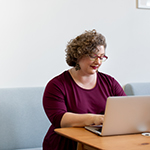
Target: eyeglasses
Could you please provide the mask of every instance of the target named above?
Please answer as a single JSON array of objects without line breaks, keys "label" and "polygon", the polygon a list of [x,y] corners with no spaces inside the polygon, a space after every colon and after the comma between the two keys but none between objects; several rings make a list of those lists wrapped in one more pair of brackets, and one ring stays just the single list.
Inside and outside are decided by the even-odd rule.
[{"label": "eyeglasses", "polygon": [[108,58],[108,57],[104,55],[105,56],[99,56],[95,54],[90,54],[89,56],[92,61],[94,61],[98,58],[99,58],[101,62],[105,62]]}]

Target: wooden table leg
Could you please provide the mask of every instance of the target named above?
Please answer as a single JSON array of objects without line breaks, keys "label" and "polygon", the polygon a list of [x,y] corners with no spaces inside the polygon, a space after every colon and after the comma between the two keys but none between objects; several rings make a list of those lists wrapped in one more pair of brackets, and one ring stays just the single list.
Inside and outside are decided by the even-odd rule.
[{"label": "wooden table leg", "polygon": [[85,144],[83,144],[79,142],[78,141],[77,150],[99,150],[97,149],[92,147]]},{"label": "wooden table leg", "polygon": [[77,150],[85,150],[83,148],[83,144],[79,142],[78,142],[77,146]]}]

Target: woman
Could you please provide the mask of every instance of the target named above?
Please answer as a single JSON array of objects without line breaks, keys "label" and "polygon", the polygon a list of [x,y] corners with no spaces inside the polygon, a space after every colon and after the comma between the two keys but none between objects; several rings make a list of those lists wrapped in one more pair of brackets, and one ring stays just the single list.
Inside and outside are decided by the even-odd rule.
[{"label": "woman", "polygon": [[43,150],[76,150],[77,146],[77,143],[71,140],[61,136],[55,133],[54,130],[55,128],[66,127],[83,127],[86,125],[99,125],[103,123],[104,118],[104,114],[106,101],[109,96],[124,96],[126,95],[121,87],[117,81],[112,77],[106,74],[97,71],[99,68],[106,59],[108,58],[105,53],[106,45],[105,37],[101,34],[96,32],[96,30],[86,31],[69,42],[66,49],[66,61],[69,66],[73,67],[52,79],[46,86],[43,98],[43,105],[46,113],[48,117],[52,124],[47,133],[44,140],[43,145]]}]

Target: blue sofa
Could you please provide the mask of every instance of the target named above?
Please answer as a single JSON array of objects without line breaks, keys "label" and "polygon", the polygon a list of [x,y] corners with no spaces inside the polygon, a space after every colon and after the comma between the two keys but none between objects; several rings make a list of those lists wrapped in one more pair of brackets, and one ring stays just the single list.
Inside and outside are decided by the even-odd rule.
[{"label": "blue sofa", "polygon": [[0,150],[12,150],[21,149],[42,150],[42,145],[43,139],[51,123],[50,122],[47,118],[43,109],[42,102],[42,98],[44,90],[44,88],[42,87],[31,87],[29,88],[0,88]]},{"label": "blue sofa", "polygon": [[[42,103],[42,100],[44,89],[43,87],[31,87],[29,88],[0,88],[0,150],[23,150],[21,149],[28,150],[42,150],[42,143],[45,135],[48,129],[51,124],[46,115],[45,114]],[[124,86],[124,90],[127,95],[150,95],[150,83],[131,83]]]}]

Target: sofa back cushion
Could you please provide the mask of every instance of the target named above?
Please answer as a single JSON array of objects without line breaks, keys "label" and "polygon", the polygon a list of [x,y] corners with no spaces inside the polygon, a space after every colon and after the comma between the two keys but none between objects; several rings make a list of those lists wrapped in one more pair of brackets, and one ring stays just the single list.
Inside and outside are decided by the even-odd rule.
[{"label": "sofa back cushion", "polygon": [[126,84],[124,87],[124,90],[127,95],[150,95],[150,83],[128,83],[130,84]]},{"label": "sofa back cushion", "polygon": [[1,88],[0,91],[0,149],[5,150],[19,149],[26,148],[31,148],[42,147],[42,145],[43,139],[50,125],[50,123],[45,114],[42,104],[42,100],[44,89],[43,87],[32,87],[28,88]]}]

